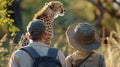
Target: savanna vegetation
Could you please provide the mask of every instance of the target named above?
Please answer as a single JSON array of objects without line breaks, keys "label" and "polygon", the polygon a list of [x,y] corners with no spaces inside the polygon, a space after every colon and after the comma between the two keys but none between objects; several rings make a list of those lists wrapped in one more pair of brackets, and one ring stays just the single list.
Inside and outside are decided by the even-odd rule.
[{"label": "savanna vegetation", "polygon": [[[102,43],[101,47],[96,51],[104,55],[106,62],[106,66],[109,67],[120,67],[120,0],[57,0],[62,2],[66,11],[65,15],[62,17],[58,17],[54,22],[54,37],[52,41],[53,45],[52,46],[60,49],[65,55],[66,56],[74,51],[76,51],[68,45],[65,35],[65,32],[67,28],[70,24],[76,23],[87,22],[91,24],[96,27],[97,30],[100,34],[102,42]],[[20,31],[18,30],[20,29],[13,25],[14,21],[15,20],[8,18],[10,17],[9,13],[13,13],[15,11],[8,11],[6,7],[11,5],[11,0],[0,0],[0,67],[8,67],[8,65],[9,59],[13,51],[20,47],[20,43],[16,44],[13,43],[14,36],[16,33],[14,32]],[[30,21],[31,21],[35,13],[43,7],[45,3],[50,1],[52,0],[22,0],[21,6],[22,14],[21,12],[23,23],[24,29],[26,32],[26,27],[29,22]]]}]

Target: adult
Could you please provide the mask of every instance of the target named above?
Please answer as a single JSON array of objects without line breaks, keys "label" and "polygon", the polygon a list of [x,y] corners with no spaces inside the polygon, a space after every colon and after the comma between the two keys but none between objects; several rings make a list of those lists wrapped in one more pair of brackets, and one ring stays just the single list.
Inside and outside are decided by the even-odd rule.
[{"label": "adult", "polygon": [[[47,34],[45,30],[46,30],[45,26],[42,21],[38,20],[33,20],[35,21],[32,21],[28,24],[27,29],[26,38],[27,36],[27,39],[31,42],[26,46],[24,47],[28,47],[28,46],[34,48],[40,56],[47,56],[47,54],[49,50],[50,46],[45,44],[44,42],[47,36]],[[33,61],[34,61],[28,53],[22,50],[16,50],[12,55],[10,61],[10,67],[32,67],[33,63]],[[56,57],[60,62],[62,66],[63,67],[67,66],[66,65],[65,62],[65,58],[63,54],[59,49]]]}]

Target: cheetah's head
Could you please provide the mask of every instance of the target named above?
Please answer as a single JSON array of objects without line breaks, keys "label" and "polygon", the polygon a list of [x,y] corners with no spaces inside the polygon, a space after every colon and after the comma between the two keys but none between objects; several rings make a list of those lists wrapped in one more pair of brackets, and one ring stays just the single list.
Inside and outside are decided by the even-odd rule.
[{"label": "cheetah's head", "polygon": [[59,16],[63,16],[65,12],[65,10],[62,3],[58,1],[52,1],[48,3],[45,3],[45,5],[46,5],[55,13],[55,17],[53,18],[57,18]]}]

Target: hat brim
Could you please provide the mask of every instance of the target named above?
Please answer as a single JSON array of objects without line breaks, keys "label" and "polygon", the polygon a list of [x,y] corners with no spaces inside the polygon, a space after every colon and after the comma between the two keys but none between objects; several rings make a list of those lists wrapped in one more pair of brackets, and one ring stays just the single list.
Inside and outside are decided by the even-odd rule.
[{"label": "hat brim", "polygon": [[85,51],[86,52],[87,51],[94,50],[99,48],[101,44],[101,41],[99,36],[96,31],[95,34],[95,41],[92,43],[85,45],[87,44],[81,44],[76,40],[74,36],[75,36],[75,31],[74,30],[76,26],[77,25],[79,24],[74,24],[70,26],[69,26],[66,32],[66,34],[69,45],[76,49],[81,51]]}]

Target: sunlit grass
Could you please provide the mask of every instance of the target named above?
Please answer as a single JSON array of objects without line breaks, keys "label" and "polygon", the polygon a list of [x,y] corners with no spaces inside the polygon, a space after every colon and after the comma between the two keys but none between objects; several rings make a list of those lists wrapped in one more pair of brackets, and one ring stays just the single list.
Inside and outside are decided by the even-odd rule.
[{"label": "sunlit grass", "polygon": [[[113,31],[110,33],[110,36],[106,38],[108,42],[108,44],[102,44],[101,48],[97,51],[103,54],[104,56],[106,61],[106,67],[120,67],[120,43],[119,40],[120,40],[120,34],[118,35],[118,33],[120,32],[120,26],[118,24],[116,24],[116,28],[118,29],[116,31]],[[117,40],[115,38],[112,37],[113,35],[116,35],[117,36]],[[102,40],[104,41],[105,38],[102,38]],[[118,40],[118,41],[117,41]]]}]

